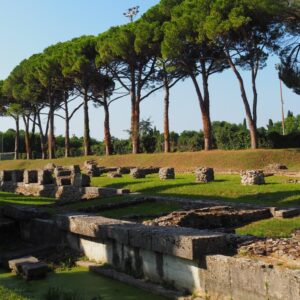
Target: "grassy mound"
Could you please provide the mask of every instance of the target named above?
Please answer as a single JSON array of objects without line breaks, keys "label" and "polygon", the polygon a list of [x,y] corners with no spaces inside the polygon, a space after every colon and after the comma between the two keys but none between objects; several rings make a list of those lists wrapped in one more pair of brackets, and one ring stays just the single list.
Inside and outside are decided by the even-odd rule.
[{"label": "grassy mound", "polygon": [[[165,153],[130,155],[115,155],[108,157],[101,157],[93,156],[89,157],[63,158],[52,160],[51,161],[58,165],[67,165],[76,164],[83,165],[84,161],[88,159],[94,159],[102,166],[110,167],[117,166],[130,166],[143,167],[158,166],[156,167],[170,166],[175,167],[178,172],[190,171],[199,166],[209,166],[214,168],[218,171],[230,170],[235,171],[239,171],[243,169],[252,169],[263,168],[271,163],[279,163],[287,165],[290,170],[300,170],[300,149],[286,149],[284,150],[252,150],[224,151],[216,150],[208,152],[203,151],[199,152],[188,152],[164,154]],[[4,161],[0,163],[0,169],[26,169],[43,168],[50,160],[20,160],[18,161]]]}]

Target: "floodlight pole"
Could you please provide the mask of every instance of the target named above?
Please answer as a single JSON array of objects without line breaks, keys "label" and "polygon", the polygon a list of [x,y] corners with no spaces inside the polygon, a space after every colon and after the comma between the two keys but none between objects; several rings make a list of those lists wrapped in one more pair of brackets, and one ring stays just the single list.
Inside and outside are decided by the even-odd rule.
[{"label": "floodlight pole", "polygon": [[124,11],[123,15],[128,18],[131,23],[133,22],[134,18],[139,12],[139,6],[134,6],[136,7],[129,8],[125,13]]},{"label": "floodlight pole", "polygon": [[282,132],[284,136],[285,134],[285,122],[284,107],[283,91],[282,85],[282,81],[280,78],[280,91],[281,101],[281,105],[282,121]]}]

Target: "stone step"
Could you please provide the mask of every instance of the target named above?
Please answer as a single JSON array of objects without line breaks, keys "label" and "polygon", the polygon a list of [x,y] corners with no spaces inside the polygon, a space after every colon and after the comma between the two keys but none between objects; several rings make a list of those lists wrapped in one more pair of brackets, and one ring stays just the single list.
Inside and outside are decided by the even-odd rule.
[{"label": "stone step", "polygon": [[21,274],[25,280],[35,280],[44,278],[46,276],[49,269],[47,264],[43,262],[36,262],[34,263],[24,263],[20,264]]},{"label": "stone step", "polygon": [[275,218],[290,218],[298,216],[300,216],[300,208],[291,208],[287,209],[274,210],[273,215]]},{"label": "stone step", "polygon": [[16,273],[19,274],[23,273],[22,272],[22,264],[27,263],[38,263],[39,261],[36,257],[30,256],[25,256],[23,257],[22,257],[14,259],[8,261],[8,265],[10,269],[11,270]]}]

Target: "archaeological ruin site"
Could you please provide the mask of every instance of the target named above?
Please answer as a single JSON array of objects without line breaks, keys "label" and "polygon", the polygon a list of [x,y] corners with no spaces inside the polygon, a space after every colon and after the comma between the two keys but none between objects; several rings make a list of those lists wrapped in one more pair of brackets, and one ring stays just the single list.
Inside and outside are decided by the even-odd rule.
[{"label": "archaeological ruin site", "polygon": [[[95,161],[89,160],[82,165],[58,166],[52,163],[39,170],[1,170],[1,192],[40,198],[53,199],[53,204],[39,206],[13,205],[1,205],[0,210],[0,239],[13,246],[11,250],[0,251],[1,267],[29,281],[42,280],[47,281],[51,270],[50,265],[54,253],[74,259],[74,266],[87,268],[90,272],[111,278],[166,298],[177,299],[299,299],[300,291],[300,230],[294,230],[290,237],[282,238],[261,237],[237,234],[235,229],[264,220],[282,220],[288,218],[294,218],[300,215],[300,207],[279,208],[245,203],[237,203],[215,200],[190,199],[182,197],[160,196],[156,194],[133,192],[125,188],[118,188],[93,186],[94,179],[102,178],[111,182],[128,178],[137,183],[146,178],[156,177],[161,183],[170,182],[175,183],[180,174],[170,167],[159,168],[111,167],[99,167]],[[281,166],[274,164],[262,170],[240,171],[240,187],[267,185],[264,178],[270,178],[278,173],[292,175]],[[123,215],[119,218],[106,217],[105,213],[129,210],[148,205],[160,207],[161,204],[170,206],[170,210],[163,212]],[[194,169],[194,184],[200,188],[212,184],[216,176],[213,168],[201,167]],[[172,211],[172,205],[177,207]]]}]

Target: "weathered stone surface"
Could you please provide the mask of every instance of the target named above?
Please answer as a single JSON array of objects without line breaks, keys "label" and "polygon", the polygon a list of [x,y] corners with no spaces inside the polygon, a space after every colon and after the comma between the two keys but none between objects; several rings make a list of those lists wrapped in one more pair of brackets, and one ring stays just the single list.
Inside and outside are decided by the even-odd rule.
[{"label": "weathered stone surface", "polygon": [[21,265],[25,263],[36,263],[40,261],[36,258],[32,256],[26,256],[24,257],[23,257],[11,260],[8,263],[9,268],[14,272],[19,274],[22,273]]},{"label": "weathered stone surface", "polygon": [[145,174],[143,170],[144,169],[134,168],[130,170],[130,175],[135,179],[145,178]]},{"label": "weathered stone surface", "polygon": [[269,218],[271,217],[270,209],[240,209],[228,206],[218,206],[216,207],[211,207],[199,209],[194,209],[186,211],[176,211],[169,214],[150,221],[146,221],[143,223],[147,225],[164,226],[173,226],[186,227],[200,229],[207,229],[230,228],[245,225],[258,220]]},{"label": "weathered stone surface", "polygon": [[24,173],[24,184],[38,183],[38,171],[36,170],[25,170]]},{"label": "weathered stone surface", "polygon": [[56,185],[52,184],[41,185],[37,183],[35,184],[18,184],[16,187],[14,192],[27,196],[45,197],[50,198],[54,198],[55,196],[56,189]]},{"label": "weathered stone surface", "polygon": [[[68,214],[66,215],[56,215],[56,223],[59,228],[66,231],[88,237],[106,239],[108,238],[108,231],[113,229],[112,225],[117,225],[117,226],[131,223],[129,222],[97,216],[81,215]],[[115,232],[110,234],[116,234]]]},{"label": "weathered stone surface", "polygon": [[224,234],[185,228],[146,226],[134,223],[100,217],[81,215],[61,215],[56,218],[58,226],[62,229],[78,235],[106,240],[108,238],[113,239],[120,243],[129,244],[130,246],[167,254],[176,256],[192,260],[197,259],[206,254],[224,253],[228,250],[229,244]]},{"label": "weathered stone surface", "polygon": [[175,172],[174,168],[167,167],[165,168],[160,168],[159,173],[159,177],[162,181],[163,180],[175,179]]},{"label": "weathered stone surface", "polygon": [[121,178],[122,177],[122,173],[116,172],[109,172],[108,174],[107,172],[107,177],[112,178]]},{"label": "weathered stone surface", "polygon": [[84,170],[86,174],[92,177],[99,177],[101,174],[100,169],[97,165],[97,162],[94,160],[89,160],[84,162]]},{"label": "weathered stone surface", "polygon": [[45,218],[49,216],[46,212],[38,208],[25,206],[14,206],[8,205],[3,207],[2,214],[5,216],[14,220],[21,221],[29,220],[35,218]]},{"label": "weathered stone surface", "polygon": [[76,187],[89,187],[91,183],[91,181],[90,176],[89,176],[85,174],[77,173],[72,176],[72,180],[71,183]]},{"label": "weathered stone surface", "polygon": [[45,263],[41,262],[37,262],[33,263],[27,262],[28,263],[24,263],[20,264],[21,273],[24,279],[29,280],[35,280],[40,279],[45,277],[48,271],[48,265]]},{"label": "weathered stone surface", "polygon": [[82,189],[83,197],[85,199],[93,199],[103,197],[112,196],[117,195],[117,190],[113,188],[108,188],[90,187],[86,187]]},{"label": "weathered stone surface", "polygon": [[195,170],[196,182],[201,183],[206,183],[214,181],[214,172],[213,168],[204,167],[200,167]]},{"label": "weathered stone surface", "polygon": [[241,183],[244,185],[260,185],[265,184],[264,174],[262,171],[258,170],[247,170],[241,172]]},{"label": "weathered stone surface", "polygon": [[59,186],[56,192],[55,197],[55,198],[64,203],[71,202],[76,202],[81,200],[82,198],[82,193],[80,188],[74,186],[68,185],[64,185],[66,186]]}]

